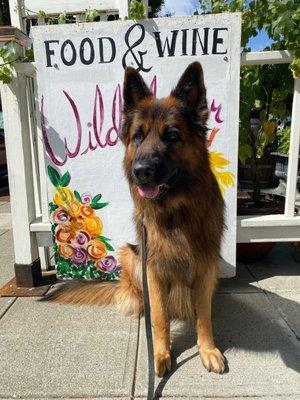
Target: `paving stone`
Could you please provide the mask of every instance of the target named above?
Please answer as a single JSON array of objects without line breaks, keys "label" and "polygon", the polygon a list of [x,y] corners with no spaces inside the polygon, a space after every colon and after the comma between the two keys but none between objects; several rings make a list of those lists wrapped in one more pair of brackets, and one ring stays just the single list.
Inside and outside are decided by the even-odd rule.
[{"label": "paving stone", "polygon": [[11,306],[15,299],[13,298],[4,298],[0,297],[0,319],[2,316],[10,306]]},{"label": "paving stone", "polygon": [[[226,395],[222,397],[188,397],[190,396],[184,397],[167,397],[168,400],[219,400],[256,400],[261,397],[253,396],[255,397],[227,397]],[[260,399],[264,400],[296,400],[300,399],[300,395],[286,396],[278,395],[280,396],[265,397],[265,396]],[[147,398],[145,397],[140,397],[142,398]]]},{"label": "paving stone", "polygon": [[[179,396],[173,397],[163,397],[168,399],[169,400],[252,400],[256,400],[261,397],[260,396],[248,397],[229,397],[225,396],[219,397],[192,397],[188,396],[184,397],[177,397]],[[260,398],[263,400],[296,400],[300,399],[300,395],[286,396],[279,395],[278,396],[274,396],[268,397],[270,396],[264,397],[266,396]],[[147,397],[142,396],[138,396],[134,398],[136,399],[140,399],[139,398],[143,399]]]},{"label": "paving stone", "polygon": [[1,212],[0,215],[1,215],[0,222],[0,228],[3,229],[11,229],[12,227],[11,213],[5,213]]},{"label": "paving stone", "polygon": [[[130,400],[133,398],[129,397],[92,397],[75,397],[71,396],[69,397],[52,397],[28,398],[23,398],[17,397],[18,400]],[[15,400],[16,398],[8,397],[10,398],[1,398],[1,400]]]},{"label": "paving stone", "polygon": [[[12,230],[5,230],[1,236],[0,234],[0,252],[1,256],[4,255],[8,255],[13,256],[14,254],[14,248],[13,239]],[[1,215],[0,217],[1,219]]]},{"label": "paving stone", "polygon": [[[173,369],[167,377],[160,379],[156,378],[156,394],[165,397],[184,397],[188,398],[217,397],[226,398],[266,396],[272,397],[284,395],[291,399],[300,394],[300,349],[299,342],[272,305],[264,293],[235,293],[233,294],[217,294],[215,298],[213,322],[216,342],[227,358],[229,365],[228,373],[221,375],[206,372],[199,359],[195,333],[190,325],[177,324],[173,333]],[[144,326],[144,321],[141,321],[141,332],[136,383],[136,396],[146,396],[147,369],[147,359]]]},{"label": "paving stone", "polygon": [[0,213],[11,213],[11,209],[10,202],[0,202]]},{"label": "paving stone", "polygon": [[217,290],[218,293],[236,293],[243,292],[241,293],[254,292],[261,292],[261,289],[257,285],[257,283],[247,268],[243,263],[237,263],[236,276],[232,278],[228,278],[220,279]]},{"label": "paving stone", "polygon": [[292,256],[292,250],[290,246],[276,246],[270,254],[265,259],[260,262],[247,264],[247,266],[258,282],[258,284],[252,283],[261,288],[272,291],[291,291],[300,292],[300,263],[295,261]]},{"label": "paving stone", "polygon": [[14,256],[6,255],[2,255],[0,252],[0,286],[1,286],[14,276]]},{"label": "paving stone", "polygon": [[294,331],[296,335],[300,338],[300,293],[286,292],[280,292],[280,296],[278,293],[273,293],[267,292],[267,296],[282,317],[286,322],[290,328]]},{"label": "paving stone", "polygon": [[129,397],[132,389],[137,343],[138,321],[128,318],[118,316],[112,308],[64,305],[28,298],[19,298],[12,308],[12,312],[6,313],[0,321],[0,397],[17,397],[36,398],[40,399],[50,397],[74,398],[79,397],[93,398],[110,397],[110,398]]}]

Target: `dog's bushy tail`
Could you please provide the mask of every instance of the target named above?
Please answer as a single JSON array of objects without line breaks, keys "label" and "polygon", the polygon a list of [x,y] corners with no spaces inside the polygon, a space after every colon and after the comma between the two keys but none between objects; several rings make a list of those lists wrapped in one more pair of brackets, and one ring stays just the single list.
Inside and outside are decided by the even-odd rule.
[{"label": "dog's bushy tail", "polygon": [[120,281],[108,282],[88,281],[72,282],[64,284],[52,291],[46,299],[52,301],[63,303],[83,305],[90,305],[105,306],[115,304],[117,309],[121,314],[138,316],[143,311],[143,300],[140,275],[141,269],[139,264],[139,260],[135,246],[127,245],[122,248],[119,252],[119,260],[122,266],[122,271]]},{"label": "dog's bushy tail", "polygon": [[91,305],[104,306],[114,304],[114,298],[120,286],[120,282],[113,282],[81,281],[79,282],[72,282],[63,284],[56,289],[47,296],[47,300],[68,304],[87,305]]}]

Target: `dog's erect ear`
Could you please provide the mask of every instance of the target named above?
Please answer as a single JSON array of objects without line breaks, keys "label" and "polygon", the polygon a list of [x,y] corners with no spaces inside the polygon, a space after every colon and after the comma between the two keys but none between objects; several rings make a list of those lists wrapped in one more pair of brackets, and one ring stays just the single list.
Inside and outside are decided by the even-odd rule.
[{"label": "dog's erect ear", "polygon": [[201,66],[199,62],[194,62],[188,66],[181,77],[176,87],[172,92],[171,95],[179,99],[185,103],[192,114],[198,114],[202,123],[206,122],[208,115],[207,103],[206,98],[206,89],[204,83],[203,75],[203,71]]},{"label": "dog's erect ear", "polygon": [[125,113],[135,108],[139,101],[146,97],[153,96],[149,88],[148,88],[140,74],[132,67],[127,67],[125,70],[124,84],[123,88],[124,110]]}]

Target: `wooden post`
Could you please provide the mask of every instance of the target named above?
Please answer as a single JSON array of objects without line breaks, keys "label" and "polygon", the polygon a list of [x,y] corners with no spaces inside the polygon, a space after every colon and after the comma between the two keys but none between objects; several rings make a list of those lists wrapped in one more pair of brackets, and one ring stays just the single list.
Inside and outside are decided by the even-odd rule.
[{"label": "wooden post", "polygon": [[295,203],[298,168],[299,151],[300,135],[300,78],[295,78],[292,114],[291,127],[290,140],[289,159],[287,179],[287,184],[285,204],[285,217],[294,217],[295,209]]},{"label": "wooden post", "polygon": [[124,18],[128,17],[129,5],[129,0],[119,0],[119,18],[122,19],[126,19]]},{"label": "wooden post", "polygon": [[19,30],[24,31],[24,23],[23,19],[24,15],[24,3],[23,3],[19,0],[9,0],[10,16],[11,21],[11,25],[19,29]]},{"label": "wooden post", "polygon": [[[23,74],[14,73],[13,79],[11,83],[7,85],[2,85],[1,91],[4,119],[4,124],[7,158],[11,205],[13,234],[15,257],[15,273],[17,286],[24,287],[35,286],[41,281],[41,271],[36,238],[34,233],[30,232],[30,223],[36,219],[36,206],[34,192],[34,187],[30,132],[26,86],[26,78]],[[16,36],[25,37],[15,28],[16,41],[20,43]],[[8,41],[3,34],[0,39],[3,42]],[[22,46],[19,45],[20,54],[22,54]]]}]

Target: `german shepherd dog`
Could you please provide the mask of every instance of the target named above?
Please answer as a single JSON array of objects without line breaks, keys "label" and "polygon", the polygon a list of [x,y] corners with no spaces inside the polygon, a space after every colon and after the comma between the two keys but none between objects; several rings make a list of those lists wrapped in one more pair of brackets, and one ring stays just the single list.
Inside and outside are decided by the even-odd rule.
[{"label": "german shepherd dog", "polygon": [[116,304],[118,311],[124,314],[138,316],[143,310],[143,298],[141,280],[141,225],[143,220],[147,231],[148,261],[147,266],[154,340],[155,370],[158,376],[163,376],[171,367],[170,342],[170,321],[174,318],[195,320],[200,357],[206,369],[218,373],[224,372],[225,359],[214,343],[211,320],[212,299],[216,283],[220,246],[224,222],[223,217],[223,200],[216,180],[211,170],[206,145],[206,124],[208,112],[202,67],[197,61],[188,66],[175,88],[168,97],[161,99],[155,98],[137,71],[130,67],[126,68],[123,92],[124,103],[122,133],[122,140],[125,146],[124,168],[135,207],[134,216],[137,229],[137,245],[127,245],[120,250],[119,259],[122,269],[121,279],[116,283],[100,283],[84,285],[59,294],[58,299],[65,302],[99,304]]}]

